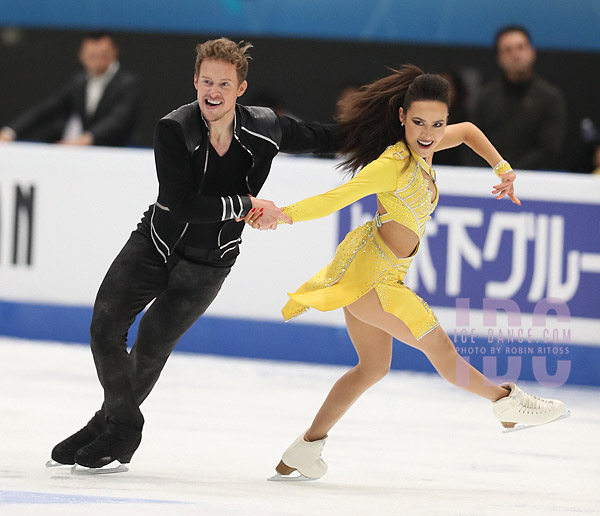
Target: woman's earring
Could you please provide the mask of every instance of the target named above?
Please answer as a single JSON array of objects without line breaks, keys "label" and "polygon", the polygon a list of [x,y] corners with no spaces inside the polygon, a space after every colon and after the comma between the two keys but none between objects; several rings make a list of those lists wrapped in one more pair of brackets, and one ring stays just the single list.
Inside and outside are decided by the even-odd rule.
[{"label": "woman's earring", "polygon": [[401,126],[404,127],[404,122],[401,122]]}]

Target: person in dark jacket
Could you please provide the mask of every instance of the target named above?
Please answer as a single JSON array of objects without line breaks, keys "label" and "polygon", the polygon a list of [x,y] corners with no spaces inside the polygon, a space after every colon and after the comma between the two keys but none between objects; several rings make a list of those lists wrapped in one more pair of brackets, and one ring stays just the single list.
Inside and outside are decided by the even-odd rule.
[{"label": "person in dark jacket", "polygon": [[82,41],[79,53],[79,60],[85,70],[76,74],[56,92],[27,110],[6,126],[0,130],[0,141],[24,140],[81,145],[125,146],[134,143],[141,91],[138,79],[134,74],[122,68],[118,60],[118,46],[108,33],[98,32],[86,36]]},{"label": "person in dark jacket", "polygon": [[[49,465],[74,464],[92,468],[109,467],[115,461],[116,468],[130,461],[140,442],[144,420],[139,407],[152,389],[177,342],[211,304],[238,257],[245,216],[255,217],[266,227],[277,225],[278,218],[287,219],[273,203],[256,197],[268,176],[273,158],[279,151],[292,153],[315,152],[335,152],[340,146],[337,126],[298,122],[290,118],[278,116],[269,108],[240,106],[236,101],[246,90],[247,50],[252,46],[222,38],[198,45],[194,81],[198,99],[173,111],[157,123],[154,143],[156,167],[159,183],[158,199],[150,207],[109,269],[97,294],[91,324],[91,347],[99,379],[104,390],[104,404],[86,426],[54,447]],[[136,316],[152,302],[139,324],[136,341],[128,354],[126,340],[128,331]]]},{"label": "person in dark jacket", "polygon": [[[504,155],[514,168],[535,170],[544,169],[560,169],[562,150],[566,134],[567,115],[565,101],[562,93],[552,84],[535,74],[534,68],[536,52],[532,45],[528,31],[524,27],[512,25],[500,29],[496,36],[496,54],[497,62],[502,72],[502,77],[484,86],[476,100],[472,120],[489,138],[495,146],[503,149]],[[466,164],[483,164],[484,162],[467,161]]]}]

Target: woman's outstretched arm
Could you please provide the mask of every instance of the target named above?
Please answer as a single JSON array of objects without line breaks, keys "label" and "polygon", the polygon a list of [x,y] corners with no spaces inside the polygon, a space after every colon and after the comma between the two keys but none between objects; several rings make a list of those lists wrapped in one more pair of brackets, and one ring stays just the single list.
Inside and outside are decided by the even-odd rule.
[{"label": "woman's outstretched arm", "polygon": [[487,162],[493,169],[502,182],[494,187],[493,193],[497,199],[502,199],[506,194],[514,204],[522,205],[514,193],[514,183],[516,175],[508,163],[502,157],[483,132],[475,125],[469,122],[462,123],[454,124],[448,126],[443,138],[437,147],[436,151],[454,147],[464,143]]},{"label": "woman's outstretched arm", "polygon": [[387,157],[377,159],[366,166],[352,179],[338,187],[324,193],[310,197],[282,208],[279,214],[274,210],[280,210],[269,201],[252,198],[254,211],[250,212],[243,220],[256,229],[276,229],[278,221],[290,224],[294,222],[310,220],[327,216],[364,197],[376,193],[395,190],[400,158]]}]

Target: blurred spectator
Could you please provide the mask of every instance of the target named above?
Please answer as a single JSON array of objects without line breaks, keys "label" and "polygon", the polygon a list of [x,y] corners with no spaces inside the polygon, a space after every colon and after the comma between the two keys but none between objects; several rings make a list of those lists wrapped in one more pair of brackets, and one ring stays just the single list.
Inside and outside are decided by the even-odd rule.
[{"label": "blurred spectator", "polygon": [[600,142],[597,142],[594,148],[593,155],[593,162],[594,170],[591,172],[594,174],[600,174]]},{"label": "blurred spectator", "polygon": [[472,120],[489,138],[496,147],[502,150],[503,155],[515,169],[561,169],[560,159],[566,131],[566,108],[562,93],[554,86],[534,73],[534,65],[536,58],[536,52],[532,45],[528,31],[520,26],[512,25],[503,28],[496,34],[495,45],[497,62],[503,74],[501,78],[483,87],[476,101]]},{"label": "blurred spectator", "polygon": [[[466,102],[467,98],[467,91],[464,80],[458,72],[452,71],[447,71],[439,74],[448,81],[450,85],[449,96],[449,110],[448,123],[452,124],[467,121],[468,119]],[[461,164],[463,153],[461,146],[459,146],[441,151],[435,155],[435,160],[436,164],[449,165],[457,165]]]},{"label": "blurred spectator", "polygon": [[74,75],[64,86],[47,98],[36,104],[0,130],[0,141],[27,140],[78,145],[100,145],[121,146],[133,143],[133,138],[137,116],[140,94],[138,79],[131,73],[122,69],[118,60],[118,47],[110,35],[99,31],[83,38],[77,57],[85,70]]},{"label": "blurred spectator", "polygon": [[600,124],[596,124],[591,118],[587,117],[581,120],[580,125],[580,141],[573,155],[573,161],[571,165],[571,171],[596,174],[600,173]]}]

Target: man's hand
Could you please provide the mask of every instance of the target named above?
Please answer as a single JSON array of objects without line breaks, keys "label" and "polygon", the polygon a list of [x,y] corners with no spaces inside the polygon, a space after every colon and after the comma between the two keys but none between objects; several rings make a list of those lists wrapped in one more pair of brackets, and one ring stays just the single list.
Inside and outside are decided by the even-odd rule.
[{"label": "man's hand", "polygon": [[0,142],[11,142],[15,140],[16,136],[15,132],[11,129],[7,127],[0,129]]},{"label": "man's hand", "polygon": [[67,138],[56,142],[60,144],[73,145],[79,145],[84,146],[93,144],[94,140],[93,134],[89,132],[85,132],[80,135],[76,137]]},{"label": "man's hand", "polygon": [[290,218],[286,215],[270,200],[260,199],[250,196],[253,206],[249,213],[242,219],[235,219],[239,221],[243,220],[253,228],[261,230],[276,229],[278,224],[279,219],[292,222]]}]

